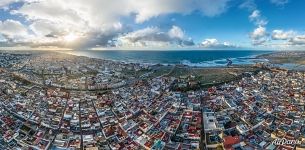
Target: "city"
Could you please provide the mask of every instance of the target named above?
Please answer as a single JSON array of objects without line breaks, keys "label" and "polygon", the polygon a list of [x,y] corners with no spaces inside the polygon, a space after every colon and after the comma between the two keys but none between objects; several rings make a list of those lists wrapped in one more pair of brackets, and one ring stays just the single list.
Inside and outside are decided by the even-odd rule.
[{"label": "city", "polygon": [[0,150],[305,150],[305,19],[305,0],[0,0]]},{"label": "city", "polygon": [[[240,79],[207,88],[188,88],[181,91],[181,87],[188,87],[197,83],[196,74],[184,76],[176,76],[166,72],[162,74],[157,69],[161,66],[148,64],[126,63],[51,52],[37,52],[33,53],[1,51],[0,56],[1,67],[0,72],[0,149],[50,149],[54,150],[67,149],[82,149],[86,150],[111,149],[131,150],[136,149],[170,149],[174,150],[187,149],[241,149],[300,150],[305,148],[305,89],[305,72],[280,69],[259,69],[255,72],[249,72],[243,73]],[[277,144],[273,141],[280,138],[300,141],[300,143],[290,144]]]}]

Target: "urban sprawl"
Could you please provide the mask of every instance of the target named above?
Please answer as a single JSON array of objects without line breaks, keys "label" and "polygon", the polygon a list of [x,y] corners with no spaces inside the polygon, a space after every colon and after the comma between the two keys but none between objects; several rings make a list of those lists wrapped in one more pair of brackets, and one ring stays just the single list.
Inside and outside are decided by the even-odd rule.
[{"label": "urban sprawl", "polygon": [[[181,76],[175,77],[166,73],[153,76],[158,72],[153,65],[147,64],[127,63],[76,56],[53,52],[29,53],[6,52],[1,51],[0,59],[0,150],[29,149],[38,150],[42,149],[61,150],[67,149],[74,150],[138,150],[142,149],[165,150],[186,150],[190,149],[227,150],[282,150],[305,149],[305,105],[305,73],[300,71],[263,69],[256,73],[245,73],[241,79],[208,88],[202,88],[186,90],[178,90],[196,83],[196,75]],[[301,141],[293,143],[287,143],[273,142],[279,139]]]}]

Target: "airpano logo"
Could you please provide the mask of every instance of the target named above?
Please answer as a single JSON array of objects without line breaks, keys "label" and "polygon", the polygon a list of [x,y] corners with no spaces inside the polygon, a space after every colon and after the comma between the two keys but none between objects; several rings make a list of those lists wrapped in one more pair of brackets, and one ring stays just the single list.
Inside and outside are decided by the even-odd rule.
[{"label": "airpano logo", "polygon": [[285,138],[277,138],[279,139],[275,139],[272,143],[274,145],[298,145],[302,144],[302,141],[298,140],[289,140]]}]

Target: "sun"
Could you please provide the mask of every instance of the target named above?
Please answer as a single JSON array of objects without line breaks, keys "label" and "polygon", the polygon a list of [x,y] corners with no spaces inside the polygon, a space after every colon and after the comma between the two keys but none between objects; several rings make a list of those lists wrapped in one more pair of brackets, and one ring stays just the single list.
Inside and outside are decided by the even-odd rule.
[{"label": "sun", "polygon": [[65,36],[64,35],[64,40],[67,42],[71,42],[76,40],[78,37],[77,35],[73,34],[69,34]]}]

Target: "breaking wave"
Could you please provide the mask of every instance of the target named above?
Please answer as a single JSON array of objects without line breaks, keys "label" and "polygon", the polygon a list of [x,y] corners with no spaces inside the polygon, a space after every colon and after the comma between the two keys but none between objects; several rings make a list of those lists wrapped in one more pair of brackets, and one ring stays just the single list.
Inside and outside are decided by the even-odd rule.
[{"label": "breaking wave", "polygon": [[[189,60],[183,60],[180,62],[181,64],[193,67],[222,67],[227,65],[227,59],[219,59],[217,60],[205,61],[196,63]],[[255,64],[261,62],[268,62],[268,60],[266,59],[259,59],[254,56],[250,56],[248,57],[230,58],[228,59],[232,60],[234,66],[235,65],[248,65]]]}]

